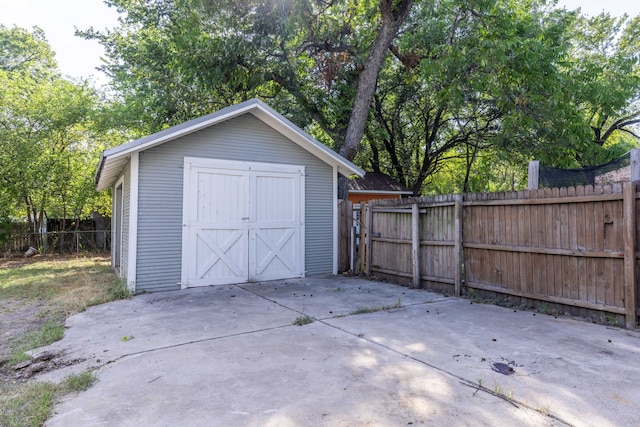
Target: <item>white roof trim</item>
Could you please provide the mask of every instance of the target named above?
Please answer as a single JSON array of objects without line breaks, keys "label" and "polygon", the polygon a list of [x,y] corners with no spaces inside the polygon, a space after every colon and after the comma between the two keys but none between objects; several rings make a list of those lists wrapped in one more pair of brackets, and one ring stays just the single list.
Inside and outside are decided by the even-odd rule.
[{"label": "white roof trim", "polygon": [[392,190],[349,190],[349,194],[413,194],[413,191],[401,190],[396,191]]},{"label": "white roof trim", "polygon": [[242,103],[225,108],[215,113],[183,123],[140,139],[104,151],[99,162],[95,183],[99,191],[110,187],[119,174],[131,154],[145,150],[244,114],[250,113],[271,127],[328,164],[337,168],[338,172],[345,176],[355,175],[364,176],[365,172],[354,164],[322,144],[284,117],[258,99],[253,99]]}]

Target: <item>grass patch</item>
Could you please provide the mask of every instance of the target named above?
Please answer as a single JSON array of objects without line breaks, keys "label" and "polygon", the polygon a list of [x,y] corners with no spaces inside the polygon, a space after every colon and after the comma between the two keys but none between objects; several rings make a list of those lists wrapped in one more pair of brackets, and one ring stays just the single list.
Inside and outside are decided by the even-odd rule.
[{"label": "grass patch", "polygon": [[301,326],[315,322],[313,318],[307,315],[303,315],[298,317],[292,322],[292,324],[297,326]]},{"label": "grass patch", "polygon": [[83,311],[89,306],[119,299],[129,298],[130,294],[123,281],[116,278],[110,266],[109,259],[102,257],[82,258],[66,257],[52,259],[42,258],[33,262],[11,267],[7,267],[0,264],[0,287],[3,297],[25,302],[34,301],[42,302],[46,307],[45,311],[52,315],[66,317],[71,314]]},{"label": "grass patch", "polygon": [[95,381],[95,376],[91,370],[87,370],[79,374],[73,374],[67,377],[62,383],[59,388],[62,393],[66,394],[76,392],[84,391],[88,389]]},{"label": "grass patch", "polygon": [[38,427],[43,425],[50,415],[54,406],[64,395],[74,392],[83,391],[89,388],[96,381],[92,371],[86,371],[80,374],[69,376],[59,384],[37,382],[25,383],[17,385],[12,388],[4,387],[0,389],[0,425],[9,427],[28,426]]},{"label": "grass patch", "polygon": [[385,305],[377,307],[361,307],[351,312],[350,311],[350,315],[364,314],[377,312],[390,310],[395,309],[402,308],[402,303],[399,297],[397,303],[393,305]]},{"label": "grass patch", "polygon": [[18,338],[16,343],[12,349],[11,356],[8,363],[12,366],[29,358],[25,351],[45,346],[62,339],[64,332],[64,326],[57,320],[51,319],[39,330],[25,334]]},{"label": "grass patch", "polygon": [[0,420],[2,420],[2,426],[34,426],[42,426],[51,413],[56,400],[56,385],[49,383],[44,383],[34,382],[19,385],[12,389],[2,393],[0,400]]},{"label": "grass patch", "polygon": [[40,383],[33,381],[13,383],[9,380],[12,371],[10,367],[28,358],[26,351],[48,345],[62,338],[64,333],[64,320],[70,315],[84,311],[87,307],[131,296],[124,281],[117,279],[110,266],[109,257],[57,257],[36,257],[28,259],[0,259],[0,322],[3,328],[3,339],[0,343],[0,420],[0,426],[41,426],[46,421],[59,398],[67,393],[85,390],[95,381],[91,372],[69,377],[59,384]]}]

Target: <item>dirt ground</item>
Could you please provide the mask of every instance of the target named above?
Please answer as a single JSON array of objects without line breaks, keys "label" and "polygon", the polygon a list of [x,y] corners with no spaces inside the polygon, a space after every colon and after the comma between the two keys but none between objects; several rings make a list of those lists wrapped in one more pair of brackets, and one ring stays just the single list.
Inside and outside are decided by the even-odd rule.
[{"label": "dirt ground", "polygon": [[[14,381],[12,367],[6,366],[11,356],[12,348],[16,345],[19,338],[25,334],[37,331],[52,318],[50,313],[51,305],[46,299],[31,299],[11,297],[3,293],[0,286],[0,385]],[[47,260],[66,260],[74,257],[70,255],[56,255],[52,256],[35,256],[30,258],[18,257],[8,257],[0,258],[0,269],[14,268]]]}]

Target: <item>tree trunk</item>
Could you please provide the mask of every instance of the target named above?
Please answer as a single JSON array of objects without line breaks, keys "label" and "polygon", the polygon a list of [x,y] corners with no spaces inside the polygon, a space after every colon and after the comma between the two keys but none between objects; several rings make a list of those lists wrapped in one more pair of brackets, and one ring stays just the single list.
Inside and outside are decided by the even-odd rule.
[{"label": "tree trunk", "polygon": [[[383,61],[392,42],[396,35],[399,28],[406,18],[413,4],[413,0],[380,0],[380,9],[382,20],[378,33],[371,47],[363,68],[359,75],[357,91],[347,129],[344,143],[339,152],[345,158],[352,161],[358,152],[365,127],[372,98],[374,93],[377,80]],[[348,181],[341,177],[338,190],[338,198],[347,199]]]}]

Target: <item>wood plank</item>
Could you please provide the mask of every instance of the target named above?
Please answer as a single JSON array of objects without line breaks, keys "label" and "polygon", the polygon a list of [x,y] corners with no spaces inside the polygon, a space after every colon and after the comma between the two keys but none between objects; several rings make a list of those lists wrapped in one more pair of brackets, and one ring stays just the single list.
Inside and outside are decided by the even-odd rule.
[{"label": "wood plank", "polygon": [[[555,204],[578,203],[590,203],[596,201],[622,200],[622,194],[609,193],[607,194],[599,194],[592,196],[579,197],[577,196],[568,201],[566,197],[559,196],[559,190],[557,195],[537,199],[519,200],[515,199],[495,200],[489,200],[467,201],[464,202],[465,206],[469,205],[482,206],[506,206],[522,204],[523,205],[530,205],[539,204],[544,205]],[[555,194],[558,189],[555,188],[551,191]]]},{"label": "wood plank", "polygon": [[463,257],[463,243],[462,236],[463,232],[462,228],[464,223],[463,198],[463,194],[457,194],[454,207],[454,217],[455,219],[453,232],[455,241],[453,258],[454,260],[454,289],[455,295],[461,295],[462,291],[462,285],[463,277],[462,273]]},{"label": "wood plank", "polygon": [[366,244],[365,239],[366,229],[367,225],[365,216],[366,214],[365,203],[361,201],[360,206],[360,216],[359,214],[360,222],[359,245],[360,268],[359,272],[365,272],[366,261],[365,254],[365,248]]},{"label": "wood plank", "polygon": [[[530,227],[528,213],[530,205],[519,205],[517,209],[518,246],[530,247]],[[531,291],[531,286],[529,253],[518,253],[519,269],[518,267],[519,276],[516,289],[529,292]],[[521,200],[526,200],[526,195],[524,191],[518,191],[518,198]]]},{"label": "wood plank", "polygon": [[[540,215],[541,205],[530,205],[530,226],[533,231],[531,234],[531,248],[537,248],[541,246],[541,237],[540,233],[542,232],[540,225]],[[531,256],[532,279],[530,290],[533,293],[540,293],[540,284],[542,280],[544,280],[541,274],[544,268],[541,261],[543,257],[541,255],[532,253]],[[536,191],[531,193],[538,193]]]},{"label": "wood plank", "polygon": [[371,254],[373,250],[372,245],[372,226],[373,228],[372,219],[372,210],[370,204],[365,210],[365,222],[366,226],[365,243],[365,252],[366,260],[365,264],[366,266],[365,271],[366,275],[371,275],[371,264],[372,258]]},{"label": "wood plank", "polygon": [[[424,240],[420,240],[420,246],[448,246],[453,247],[456,243],[453,241],[446,241]],[[372,237],[373,242],[374,241],[391,243],[406,244],[411,244],[413,240],[407,239],[394,238],[376,237]]]},{"label": "wood plank", "polygon": [[636,327],[637,319],[637,303],[636,288],[637,284],[636,269],[636,234],[637,220],[635,186],[635,182],[631,183],[625,183],[624,194],[624,245],[625,251],[624,272],[625,290],[624,294],[625,306],[625,321],[627,329],[632,329]]},{"label": "wood plank", "polygon": [[[625,228],[624,219],[624,198],[622,202],[611,202],[612,206],[613,222],[611,226],[611,230],[613,234],[608,237],[613,248],[620,251],[625,252],[624,239]],[[625,291],[624,260],[613,262],[613,304],[620,307],[625,307]],[[614,192],[622,191],[622,183],[616,183],[612,186]]]},{"label": "wood plank", "polygon": [[[595,210],[596,202],[584,204],[585,214],[585,245],[586,249],[595,251],[596,244],[595,243]],[[586,301],[595,303],[597,294],[596,290],[597,286],[596,267],[596,260],[592,259],[588,261],[587,269],[586,296],[582,298]],[[584,187],[585,196],[589,196],[593,194],[593,186],[588,185]]]},{"label": "wood plank", "polygon": [[[614,211],[614,204],[611,202],[602,202],[604,215],[603,220],[603,239],[604,251],[609,250],[614,247],[613,245],[615,241],[614,220],[615,216]],[[615,305],[615,270],[614,263],[610,260],[605,260],[604,263],[605,278],[604,297],[604,303],[607,305]],[[603,185],[603,191],[608,194],[612,191],[611,185]]]},{"label": "wood plank", "polygon": [[[505,261],[503,270],[501,270],[502,278],[502,286],[507,288],[512,286],[516,279],[517,266],[514,259],[513,252],[509,251],[504,253]],[[504,222],[501,230],[505,237],[505,246],[514,246],[513,235],[512,231],[515,226],[514,215],[513,216],[514,205],[503,205],[504,209]],[[504,197],[507,197],[506,193]]]},{"label": "wood plank", "polygon": [[625,309],[620,307],[610,306],[594,303],[554,296],[521,292],[510,289],[506,289],[495,286],[472,282],[467,282],[466,286],[473,288],[500,293],[548,302],[562,304],[570,306],[586,308],[594,310],[603,311],[619,314],[625,314]]},{"label": "wood plank", "polygon": [[[402,213],[409,214],[413,211],[410,204],[405,207],[390,207],[378,206],[374,207],[374,211],[382,213]],[[420,208],[420,213],[422,214],[426,213],[428,209],[433,207],[448,206],[453,206],[455,202],[440,202],[442,203],[437,203],[419,204]]]},{"label": "wood plank", "polygon": [[419,289],[420,287],[420,216],[418,203],[412,205],[411,222],[412,250],[412,274],[413,272],[412,283],[414,288]]},{"label": "wood plank", "polygon": [[[554,212],[553,215],[553,225],[552,227],[554,240],[553,248],[558,249],[562,249],[562,242],[561,225],[562,221],[561,216],[562,204],[554,204],[552,207]],[[551,295],[561,297],[564,279],[563,275],[562,260],[560,257],[554,256],[553,258],[554,280]],[[558,198],[560,195],[560,188],[553,188],[552,191],[554,198]],[[565,198],[562,198],[566,202]]]},{"label": "wood plank", "polygon": [[[545,253],[544,259],[545,269],[545,281],[541,282],[543,294],[549,294],[553,293],[555,279],[555,275],[553,257]],[[554,217],[553,216],[553,204],[548,204],[544,206],[544,215],[545,221],[543,225],[545,232],[545,237],[544,248],[553,248],[554,237],[553,226]],[[544,194],[546,200],[553,196],[551,189],[544,189]]]},{"label": "wood plank", "polygon": [[[600,250],[604,250],[604,209],[602,201],[597,200],[594,205],[594,249],[598,251]],[[595,274],[596,279],[595,288],[595,302],[603,304],[605,303],[605,295],[606,279],[605,262],[601,259],[596,259]],[[602,193],[602,186],[594,186],[594,194]]]},{"label": "wood plank", "polygon": [[567,249],[557,249],[547,248],[504,245],[498,245],[471,243],[463,243],[464,248],[482,249],[494,251],[500,251],[518,253],[532,253],[559,256],[579,257],[590,258],[603,258],[624,259],[624,252],[618,251],[582,251]]},{"label": "wood plank", "polygon": [[[506,287],[509,282],[509,266],[510,259],[507,253],[503,252],[499,252],[497,258],[499,261],[498,271],[496,273],[496,284],[502,287]],[[498,233],[500,237],[497,243],[505,245],[507,244],[506,221],[508,206],[497,206],[497,210],[499,219],[498,226]],[[507,196],[506,192],[501,192],[496,196],[500,200],[504,200]]]},{"label": "wood plank", "polygon": [[[378,267],[373,267],[372,271],[389,275],[402,277],[412,279],[412,273],[400,272],[393,270],[386,269]],[[454,285],[454,280],[449,278],[422,275],[421,278],[424,281],[428,281],[447,284],[450,285]]]},{"label": "wood plank", "polygon": [[[580,250],[587,250],[586,233],[587,223],[585,213],[588,206],[587,204],[577,204],[575,216],[576,245],[575,249]],[[589,261],[583,258],[577,258],[576,261],[577,283],[577,295],[576,299],[588,301],[587,286],[587,273]],[[576,188],[576,196],[582,196],[585,194],[585,189],[583,185]]]},{"label": "wood plank", "polygon": [[[578,222],[577,218],[578,206],[583,205],[580,204],[571,203],[567,205],[568,211],[567,225],[568,229],[568,248],[572,250],[578,250]],[[578,270],[578,257],[571,257],[568,262],[568,273],[566,278],[567,284],[568,297],[572,299],[579,299]],[[576,196],[576,187],[569,187],[567,190],[569,198]]]}]

